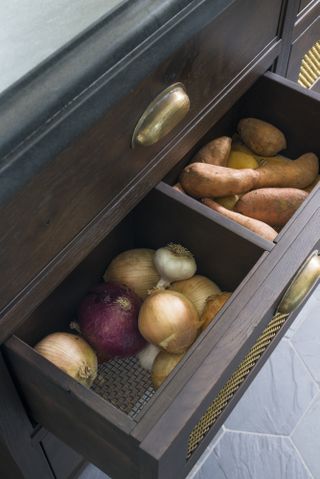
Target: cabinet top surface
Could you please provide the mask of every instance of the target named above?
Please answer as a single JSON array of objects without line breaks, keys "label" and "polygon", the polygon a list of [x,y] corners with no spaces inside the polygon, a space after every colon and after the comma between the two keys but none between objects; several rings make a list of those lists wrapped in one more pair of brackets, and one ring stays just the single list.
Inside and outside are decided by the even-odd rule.
[{"label": "cabinet top surface", "polygon": [[2,66],[2,74],[0,78],[0,94],[31,71],[82,32],[126,3],[131,3],[136,0],[58,0],[51,2],[40,0],[13,0],[9,2],[0,0],[1,25],[0,34],[1,47],[0,52],[0,62]]}]

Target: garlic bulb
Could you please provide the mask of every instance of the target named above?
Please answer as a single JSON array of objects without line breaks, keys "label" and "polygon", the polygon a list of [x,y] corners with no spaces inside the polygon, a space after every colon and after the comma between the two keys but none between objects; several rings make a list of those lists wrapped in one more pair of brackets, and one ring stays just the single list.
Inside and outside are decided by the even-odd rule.
[{"label": "garlic bulb", "polygon": [[112,260],[105,272],[103,278],[105,282],[110,281],[115,281],[127,286],[143,299],[147,296],[149,290],[155,287],[160,277],[153,263],[154,253],[152,249],[141,248],[139,249],[133,249],[122,252]]},{"label": "garlic bulb", "polygon": [[201,316],[205,307],[207,299],[211,295],[220,293],[221,291],[217,284],[212,281],[206,277],[201,275],[195,275],[188,279],[172,283],[169,289],[176,291],[182,294],[188,298],[194,305],[197,310],[198,314]]},{"label": "garlic bulb", "polygon": [[148,344],[144,349],[137,354],[138,359],[140,364],[142,368],[150,372],[151,372],[153,364],[154,361],[160,351],[160,349],[156,346],[152,344]]},{"label": "garlic bulb", "polygon": [[86,341],[79,336],[68,333],[57,332],[49,335],[41,340],[34,348],[37,352],[84,386],[90,388],[97,375],[97,370],[98,364],[96,354]]},{"label": "garlic bulb", "polygon": [[170,243],[165,247],[159,248],[154,255],[154,264],[161,278],[157,285],[157,288],[167,288],[172,282],[190,278],[195,274],[197,266],[193,256],[189,250],[178,244]]}]

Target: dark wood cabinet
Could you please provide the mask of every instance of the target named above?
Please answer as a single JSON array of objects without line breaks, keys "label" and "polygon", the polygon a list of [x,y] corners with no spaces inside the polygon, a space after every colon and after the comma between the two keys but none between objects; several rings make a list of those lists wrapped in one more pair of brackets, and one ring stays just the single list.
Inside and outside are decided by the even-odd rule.
[{"label": "dark wood cabinet", "polygon": [[[36,446],[38,455],[30,456],[28,467],[35,461],[48,475],[64,479],[75,474],[84,460],[94,463],[113,478],[168,479],[185,477],[295,317],[297,310],[283,317],[274,317],[279,301],[304,262],[320,245],[319,184],[272,243],[172,188],[181,168],[204,143],[217,136],[234,132],[239,119],[247,116],[258,117],[275,124],[286,133],[289,147],[285,153],[293,159],[310,150],[320,156],[320,145],[317,130],[320,120],[319,96],[271,72],[284,60],[284,29],[290,2],[238,0],[216,2],[195,2],[173,28],[145,40],[144,48],[135,57],[132,51],[115,74],[115,83],[124,84],[131,69],[141,69],[154,58],[157,44],[175,38],[172,48],[160,55],[157,64],[125,92],[109,107],[102,108],[105,96],[113,93],[109,77],[100,76],[54,118],[5,157],[4,178],[14,175],[17,162],[34,160],[37,167],[15,191],[10,187],[0,207],[2,230],[0,237],[3,287],[0,302],[0,337],[5,361],[14,383],[22,414],[24,435]],[[133,247],[156,248],[171,241],[180,242],[192,251],[197,261],[199,273],[211,277],[222,289],[234,292],[213,323],[202,333],[159,390],[153,390],[149,375],[139,367],[135,358],[113,361],[100,366],[98,379],[89,391],[36,353],[32,346],[49,332],[67,329],[79,302],[90,286],[100,280],[106,266],[117,253]],[[131,138],[136,124],[147,106],[163,89],[176,82],[183,83],[191,105],[190,111],[174,130],[153,146],[131,148]],[[204,25],[179,41],[179,35],[193,18]],[[128,369],[134,371],[137,387],[118,388],[117,380],[126,383]],[[23,457],[18,455],[16,470],[23,469]],[[14,461],[14,448],[11,441],[8,457]]]},{"label": "dark wood cabinet", "polygon": [[288,3],[288,14],[285,19],[284,24],[284,28],[287,40],[283,45],[282,52],[280,56],[278,69],[279,73],[307,88],[315,91],[319,91],[319,81],[320,75],[319,62],[320,48],[319,44],[320,38],[320,4],[319,0],[294,2]]}]

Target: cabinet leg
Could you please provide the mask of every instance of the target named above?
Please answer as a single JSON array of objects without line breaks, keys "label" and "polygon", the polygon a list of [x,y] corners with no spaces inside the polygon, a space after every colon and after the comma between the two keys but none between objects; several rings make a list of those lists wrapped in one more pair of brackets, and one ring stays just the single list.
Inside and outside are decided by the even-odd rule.
[{"label": "cabinet leg", "polygon": [[18,395],[0,352],[0,477],[4,479],[55,479],[40,445],[32,443],[31,436],[33,428],[27,416],[22,403]]}]

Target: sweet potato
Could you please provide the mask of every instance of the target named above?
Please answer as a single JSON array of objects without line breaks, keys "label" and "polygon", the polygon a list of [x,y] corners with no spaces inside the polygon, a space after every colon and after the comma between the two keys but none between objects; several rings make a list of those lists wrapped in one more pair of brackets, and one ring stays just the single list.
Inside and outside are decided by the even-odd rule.
[{"label": "sweet potato", "polygon": [[295,188],[262,188],[251,191],[243,195],[236,204],[234,208],[234,211],[250,217],[264,222],[272,226],[275,225],[283,226],[291,217],[308,195],[308,193],[302,190]]},{"label": "sweet potato", "polygon": [[316,178],[319,168],[319,164],[317,156],[312,153],[306,153],[295,160],[288,162],[277,162],[270,164],[266,163],[256,169],[244,169],[238,170],[225,167],[200,163],[193,163],[187,166],[182,172],[180,176],[180,182],[185,192],[195,197],[217,197],[245,193],[251,190],[266,187],[282,187],[303,188],[308,185]]},{"label": "sweet potato", "polygon": [[226,166],[230,152],[231,148],[231,138],[224,136],[215,139],[210,142],[203,147],[195,156],[194,161],[199,162],[222,166]]},{"label": "sweet potato", "polygon": [[315,186],[320,182],[320,176],[319,174],[316,178],[311,184],[304,188],[302,189],[308,193],[310,193]]},{"label": "sweet potato", "polygon": [[288,187],[301,189],[310,184],[316,177],[319,171],[319,161],[317,156],[313,153],[305,153],[295,160],[287,161],[268,162],[262,165],[256,170],[253,172],[259,174],[254,188],[273,187]]},{"label": "sweet potato", "polygon": [[203,198],[202,201],[205,205],[217,212],[238,223],[250,230],[254,232],[267,240],[272,241],[277,236],[277,232],[270,226],[263,222],[246,216],[236,212],[228,210],[214,201],[208,198]]},{"label": "sweet potato", "polygon": [[243,169],[239,170],[230,168],[202,163],[193,163],[184,168],[180,176],[180,182],[185,192],[197,198],[206,197],[216,197],[229,196],[245,192],[255,188],[255,174],[257,170],[249,169]]},{"label": "sweet potato", "polygon": [[223,292],[218,294],[212,295],[208,297],[205,305],[204,310],[200,318],[200,322],[202,323],[202,331],[206,328],[215,317],[228,299],[231,297],[232,293],[228,292]]},{"label": "sweet potato", "polygon": [[180,183],[179,182],[177,183],[174,185],[173,184],[173,189],[174,189],[182,193],[185,193]]},{"label": "sweet potato", "polygon": [[238,123],[237,130],[243,142],[256,154],[264,156],[274,156],[280,151],[286,148],[287,144],[285,136],[278,128],[267,122],[254,118],[244,118]]}]

